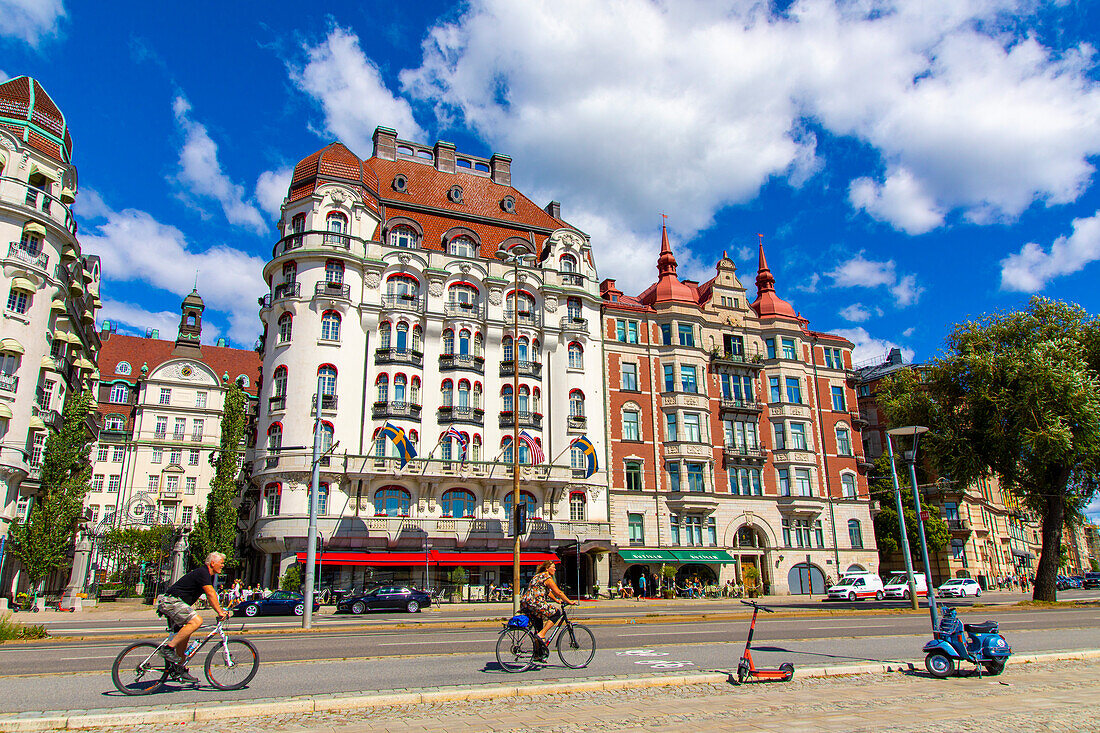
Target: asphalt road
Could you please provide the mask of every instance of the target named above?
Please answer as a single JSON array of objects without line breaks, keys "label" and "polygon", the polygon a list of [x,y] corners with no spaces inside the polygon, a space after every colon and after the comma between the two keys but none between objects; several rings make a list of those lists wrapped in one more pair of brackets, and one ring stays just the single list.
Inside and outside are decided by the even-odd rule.
[{"label": "asphalt road", "polygon": [[[247,690],[220,694],[209,687],[172,687],[151,698],[127,698],[114,691],[107,671],[124,642],[101,640],[0,647],[0,699],[8,712],[100,708],[142,704],[187,703],[344,692],[390,690],[461,684],[513,684],[524,681],[691,670],[728,670],[735,667],[747,632],[746,620],[676,623],[627,623],[610,618],[592,626],[599,650],[587,670],[568,670],[554,656],[546,667],[511,676],[496,667],[493,651],[498,633],[494,628],[452,629],[417,628],[369,631],[321,631],[308,634],[254,635],[262,660],[260,672]],[[761,614],[754,639],[755,658],[760,667],[791,660],[795,665],[824,666],[869,661],[917,661],[928,634],[928,618],[923,615],[852,615],[772,618]],[[1016,653],[1100,648],[1100,608],[1043,610],[982,609],[982,613],[962,614],[967,622],[995,618]]]}]

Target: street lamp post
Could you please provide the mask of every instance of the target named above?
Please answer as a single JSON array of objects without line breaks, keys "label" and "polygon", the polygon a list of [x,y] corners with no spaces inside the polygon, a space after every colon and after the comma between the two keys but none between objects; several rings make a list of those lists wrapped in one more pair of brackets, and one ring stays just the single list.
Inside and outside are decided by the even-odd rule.
[{"label": "street lamp post", "polygon": [[314,437],[312,456],[312,469],[309,504],[309,519],[307,537],[306,573],[304,587],[302,629],[310,629],[312,625],[313,594],[315,579],[316,546],[318,530],[317,524],[319,476],[322,433],[321,426],[323,391],[323,378],[319,373],[317,382],[315,408]]},{"label": "street lamp post", "polygon": [[[905,453],[903,457],[908,466],[913,493],[914,505],[918,523],[918,532],[921,545],[926,581],[926,588],[930,614],[933,629],[937,628],[938,620],[928,552],[918,487],[915,470],[918,443],[920,435],[928,431],[928,427],[918,426],[908,426],[887,431],[890,435],[899,436],[908,435],[912,436],[912,443],[911,450]],[[899,521],[904,522],[904,517],[899,515]]]},{"label": "street lamp post", "polygon": [[[891,468],[891,476],[894,488],[896,508],[898,515],[903,557],[908,577],[909,592],[912,608],[917,611],[919,605],[907,533],[907,528],[905,523],[899,483],[897,477],[891,432],[887,432],[887,442]],[[926,583],[931,581],[926,577]]]}]

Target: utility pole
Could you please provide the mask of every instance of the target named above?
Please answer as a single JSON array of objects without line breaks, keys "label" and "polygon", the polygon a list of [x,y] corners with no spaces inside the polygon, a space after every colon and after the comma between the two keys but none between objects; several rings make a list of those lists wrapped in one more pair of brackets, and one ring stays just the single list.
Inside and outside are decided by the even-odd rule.
[{"label": "utility pole", "polygon": [[315,576],[316,548],[318,529],[317,524],[321,442],[321,425],[323,394],[322,377],[319,373],[317,380],[315,404],[314,438],[312,454],[312,473],[310,487],[309,510],[309,521],[307,535],[307,548],[306,571],[304,588],[302,629],[310,629],[312,625],[312,612]]}]

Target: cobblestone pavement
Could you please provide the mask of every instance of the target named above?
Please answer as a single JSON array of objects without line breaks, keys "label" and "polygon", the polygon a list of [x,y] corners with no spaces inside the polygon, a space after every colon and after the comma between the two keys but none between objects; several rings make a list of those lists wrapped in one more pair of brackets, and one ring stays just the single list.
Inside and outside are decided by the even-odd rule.
[{"label": "cobblestone pavement", "polygon": [[[868,674],[741,686],[717,684],[549,695],[543,698],[524,697],[379,708],[375,709],[215,721],[218,732],[327,733],[430,731],[471,731],[565,733],[636,731],[681,731],[693,733],[708,729],[762,732],[826,731],[914,733],[932,730],[1023,733],[1029,731],[1100,732],[1100,659],[1010,665],[1000,677],[967,676],[938,681],[923,674]],[[184,723],[96,729],[102,733],[175,733],[184,731]]]}]

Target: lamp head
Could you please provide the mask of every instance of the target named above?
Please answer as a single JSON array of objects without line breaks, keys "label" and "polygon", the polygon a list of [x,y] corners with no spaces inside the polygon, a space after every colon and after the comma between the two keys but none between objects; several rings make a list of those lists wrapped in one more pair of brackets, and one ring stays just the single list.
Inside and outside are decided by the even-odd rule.
[{"label": "lamp head", "polygon": [[915,437],[924,433],[928,432],[929,428],[922,426],[905,426],[887,430],[888,434],[894,437]]}]

